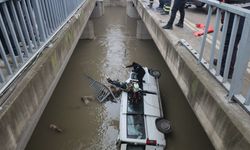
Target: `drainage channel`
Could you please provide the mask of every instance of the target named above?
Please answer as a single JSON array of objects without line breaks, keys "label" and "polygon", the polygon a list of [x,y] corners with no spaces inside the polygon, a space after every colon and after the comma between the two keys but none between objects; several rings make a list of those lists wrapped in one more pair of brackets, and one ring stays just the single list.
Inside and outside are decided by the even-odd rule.
[{"label": "drainage channel", "polygon": [[[103,149],[108,150],[117,149],[116,142],[119,130],[119,114],[120,102],[116,103],[108,102],[101,104],[94,100],[90,100],[84,103],[81,101],[81,97],[92,95],[90,90],[83,76],[87,74],[102,82],[106,82],[106,78],[117,79],[123,81],[127,79],[128,75],[128,70],[124,66],[134,61],[146,66],[160,70],[162,75],[160,79],[160,87],[163,104],[164,116],[171,121],[173,132],[167,138],[167,150],[210,150],[214,149],[212,145],[196,117],[193,113],[188,103],[170,72],[152,40],[140,40],[136,39],[136,19],[127,17],[125,8],[121,7],[106,7],[104,16],[93,20],[96,38],[93,40],[79,40],[78,44],[53,94],[42,116],[39,121],[25,150],[45,150],[99,150]],[[50,125],[56,125],[62,129],[62,133],[56,133],[50,129]]]}]

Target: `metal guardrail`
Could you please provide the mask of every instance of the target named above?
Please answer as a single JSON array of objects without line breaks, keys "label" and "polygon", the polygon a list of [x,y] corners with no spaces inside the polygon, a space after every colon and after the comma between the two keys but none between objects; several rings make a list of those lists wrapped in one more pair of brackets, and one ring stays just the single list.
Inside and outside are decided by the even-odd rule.
[{"label": "metal guardrail", "polygon": [[84,4],[85,0],[0,0],[0,94],[2,94],[20,73],[41,53],[44,48],[50,41],[57,32],[61,29],[80,7]]},{"label": "metal guardrail", "polygon": [[[245,80],[246,76],[250,77],[250,73],[247,72],[248,65],[250,57],[249,45],[250,41],[250,10],[242,8],[238,6],[222,3],[216,0],[200,0],[208,5],[209,10],[207,15],[205,27],[205,31],[202,39],[199,51],[195,51],[184,41],[179,41],[183,44],[190,50],[201,64],[211,72],[216,78],[228,91],[227,99],[232,102],[232,98],[238,102],[245,109],[250,113],[250,90],[249,83],[248,87],[243,87]],[[212,8],[217,8],[214,26],[214,32],[212,36],[212,42],[209,54],[210,54],[209,59],[205,58],[205,54],[204,54],[207,35],[212,13]],[[221,38],[219,38],[218,34],[221,27],[221,18],[223,21],[223,27],[221,31]],[[230,80],[230,67],[234,66],[232,77]],[[219,49],[216,49],[216,44],[217,40],[221,42]],[[246,6],[250,9],[250,3],[246,3],[240,6]],[[247,88],[248,92],[244,92],[247,94],[243,94],[242,90]],[[234,60],[235,58],[235,64],[233,65],[231,64]],[[227,49],[227,54],[223,53]],[[214,59],[217,59],[217,63],[215,63]],[[224,18],[221,17],[223,13]]]}]

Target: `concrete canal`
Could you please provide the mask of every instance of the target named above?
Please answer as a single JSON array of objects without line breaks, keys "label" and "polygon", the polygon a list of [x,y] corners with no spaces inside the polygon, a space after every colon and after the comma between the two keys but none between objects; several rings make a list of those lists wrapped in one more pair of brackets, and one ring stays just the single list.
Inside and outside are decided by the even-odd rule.
[{"label": "concrete canal", "polygon": [[[87,74],[100,81],[105,82],[107,76],[113,79],[126,80],[129,70],[124,68],[125,65],[135,61],[143,65],[160,70],[162,74],[160,81],[160,87],[165,116],[172,123],[173,133],[167,137],[167,150],[210,150],[214,149],[208,138],[181,91],[171,74],[157,48],[152,40],[140,40],[136,39],[136,19],[129,18],[124,7],[106,7],[105,14],[102,18],[93,19],[96,38],[93,40],[79,40],[78,44],[53,94],[25,150],[107,150],[117,149],[115,144],[118,135],[119,125],[119,111],[120,103],[106,102],[102,104],[95,101],[91,101],[87,104],[83,103],[80,98],[87,95],[91,95],[91,92],[83,75]],[[49,129],[49,124],[55,124],[64,131],[61,133],[56,133]]]}]

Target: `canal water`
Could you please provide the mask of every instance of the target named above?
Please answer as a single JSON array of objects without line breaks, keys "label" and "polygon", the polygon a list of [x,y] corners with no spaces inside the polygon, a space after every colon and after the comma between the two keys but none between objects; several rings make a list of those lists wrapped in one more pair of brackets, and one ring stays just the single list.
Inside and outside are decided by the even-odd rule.
[{"label": "canal water", "polygon": [[[86,104],[81,101],[82,96],[92,95],[83,74],[89,75],[94,78],[105,83],[107,77],[123,81],[127,79],[129,69],[125,69],[124,66],[134,61],[146,66],[160,70],[162,74],[160,81],[160,87],[164,110],[165,117],[172,122],[173,133],[167,137],[167,150],[213,150],[213,147],[181,91],[159,52],[156,46],[152,40],[140,40],[136,39],[136,19],[129,18],[126,14],[125,8],[119,7],[107,7],[105,10],[105,15],[97,19],[93,19],[96,37],[95,40],[79,40],[78,44],[47,106],[37,125],[31,138],[25,150],[116,150],[116,140],[118,135],[119,125],[119,114],[120,102],[116,103],[109,102],[99,103],[95,100],[90,101]],[[49,128],[49,124],[55,124],[64,131],[61,133],[56,133]]]}]

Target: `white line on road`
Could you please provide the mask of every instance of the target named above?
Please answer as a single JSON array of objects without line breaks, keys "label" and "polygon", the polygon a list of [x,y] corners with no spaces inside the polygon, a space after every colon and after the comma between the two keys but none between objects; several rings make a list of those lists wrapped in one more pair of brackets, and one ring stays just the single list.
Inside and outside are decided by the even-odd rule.
[{"label": "white line on road", "polygon": [[[198,31],[198,30],[195,24],[190,21],[189,20],[185,18],[184,24],[188,27],[193,31]],[[207,33],[207,37],[206,41],[210,44],[212,44],[212,36],[208,34]],[[219,49],[220,43],[217,39],[216,44],[216,49]],[[177,14],[178,19],[179,18],[179,14]]]}]

